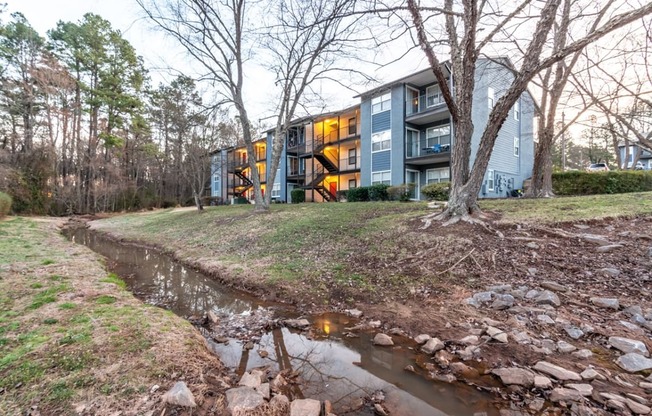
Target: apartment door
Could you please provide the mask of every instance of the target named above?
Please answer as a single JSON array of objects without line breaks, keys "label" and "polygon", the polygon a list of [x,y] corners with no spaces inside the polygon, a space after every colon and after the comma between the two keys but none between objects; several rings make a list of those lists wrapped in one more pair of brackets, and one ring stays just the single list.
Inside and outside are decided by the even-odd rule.
[{"label": "apartment door", "polygon": [[411,87],[407,87],[406,96],[407,96],[406,109],[406,115],[414,114],[419,112],[419,91]]},{"label": "apartment door", "polygon": [[331,182],[329,183],[330,193],[333,195],[337,195],[337,182]]},{"label": "apartment door", "polygon": [[420,145],[419,135],[420,135],[419,131],[414,130],[410,129],[406,129],[406,158],[411,158],[420,156],[420,151],[419,143]]},{"label": "apartment door", "polygon": [[420,171],[408,170],[406,172],[406,184],[415,184],[414,188],[410,195],[410,199],[416,199],[416,200],[420,199]]}]

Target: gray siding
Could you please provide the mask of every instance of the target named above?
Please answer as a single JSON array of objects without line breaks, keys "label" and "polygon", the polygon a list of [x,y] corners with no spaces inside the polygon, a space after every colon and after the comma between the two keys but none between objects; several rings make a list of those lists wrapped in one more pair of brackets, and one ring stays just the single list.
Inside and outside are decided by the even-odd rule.
[{"label": "gray siding", "polygon": [[383,151],[372,153],[371,172],[387,171],[391,169],[391,164],[390,160],[391,156],[391,150],[386,150],[388,151]]},{"label": "gray siding", "polygon": [[392,111],[391,122],[391,161],[390,165],[391,171],[391,185],[398,185],[404,183],[405,179],[404,173],[405,139],[405,86],[402,84],[392,88],[391,113]]},{"label": "gray siding", "polygon": [[360,169],[360,186],[369,186],[371,183],[371,104],[370,99],[362,102],[360,107],[361,129]]},{"label": "gray siding", "polygon": [[[388,110],[383,112],[371,115],[371,132],[374,133],[385,131],[390,129],[391,121],[391,112],[392,111]],[[392,107],[393,109],[393,102]]]}]

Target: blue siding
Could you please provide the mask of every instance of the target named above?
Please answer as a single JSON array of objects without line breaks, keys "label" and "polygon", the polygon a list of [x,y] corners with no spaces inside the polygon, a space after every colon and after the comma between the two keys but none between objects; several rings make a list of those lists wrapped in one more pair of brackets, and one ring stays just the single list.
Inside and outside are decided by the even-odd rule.
[{"label": "blue siding", "polygon": [[391,121],[390,122],[391,111],[390,110],[375,114],[371,116],[371,132],[374,133],[385,131],[390,129]]},{"label": "blue siding", "polygon": [[404,170],[405,150],[404,151],[405,143],[405,88],[404,84],[400,84],[392,89],[391,112],[391,161],[390,166],[391,172],[391,185],[398,185],[405,182]]},{"label": "blue siding", "polygon": [[360,186],[369,186],[371,183],[371,101],[368,99],[362,102],[360,107],[361,129],[360,165]]},{"label": "blue siding", "polygon": [[387,171],[391,169],[391,165],[390,160],[391,150],[376,152],[372,154],[371,172]]}]

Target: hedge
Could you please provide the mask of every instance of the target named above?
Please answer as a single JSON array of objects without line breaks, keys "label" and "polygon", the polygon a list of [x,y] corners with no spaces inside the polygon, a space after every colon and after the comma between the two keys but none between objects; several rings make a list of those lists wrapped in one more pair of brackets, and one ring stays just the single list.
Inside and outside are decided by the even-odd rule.
[{"label": "hedge", "polygon": [[355,187],[357,188],[352,188],[348,190],[347,197],[347,202],[364,202],[369,201],[369,187]]},{"label": "hedge", "polygon": [[5,216],[10,212],[12,203],[12,198],[8,194],[1,192],[0,193],[0,218],[4,217]]},{"label": "hedge", "polygon": [[388,190],[391,186],[384,184],[379,184],[366,187],[358,187],[349,189],[347,195],[347,201],[350,202],[382,201],[388,201],[390,198]]},{"label": "hedge", "polygon": [[552,178],[553,190],[556,195],[580,195],[609,194],[652,191],[652,172],[636,171],[583,172],[581,171],[571,171],[567,172],[553,173]]},{"label": "hedge", "polygon": [[387,191],[390,200],[397,201],[405,202],[409,201],[412,194],[416,187],[415,183],[407,183],[409,184],[404,184],[396,186],[392,186],[387,189]]},{"label": "hedge", "polygon": [[443,201],[447,201],[449,198],[450,182],[445,182],[443,183],[432,183],[424,186],[421,190],[421,194],[425,196],[428,200]]},{"label": "hedge", "polygon": [[305,202],[305,190],[301,189],[293,189],[291,192],[291,199],[292,203],[301,203]]}]

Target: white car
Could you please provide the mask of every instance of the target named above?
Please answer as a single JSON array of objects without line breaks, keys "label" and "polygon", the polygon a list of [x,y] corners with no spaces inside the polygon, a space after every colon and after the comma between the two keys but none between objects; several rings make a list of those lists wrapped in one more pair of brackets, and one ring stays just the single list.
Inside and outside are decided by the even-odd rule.
[{"label": "white car", "polygon": [[642,162],[640,161],[638,162],[637,162],[634,168],[636,170],[644,170],[645,168]]}]

